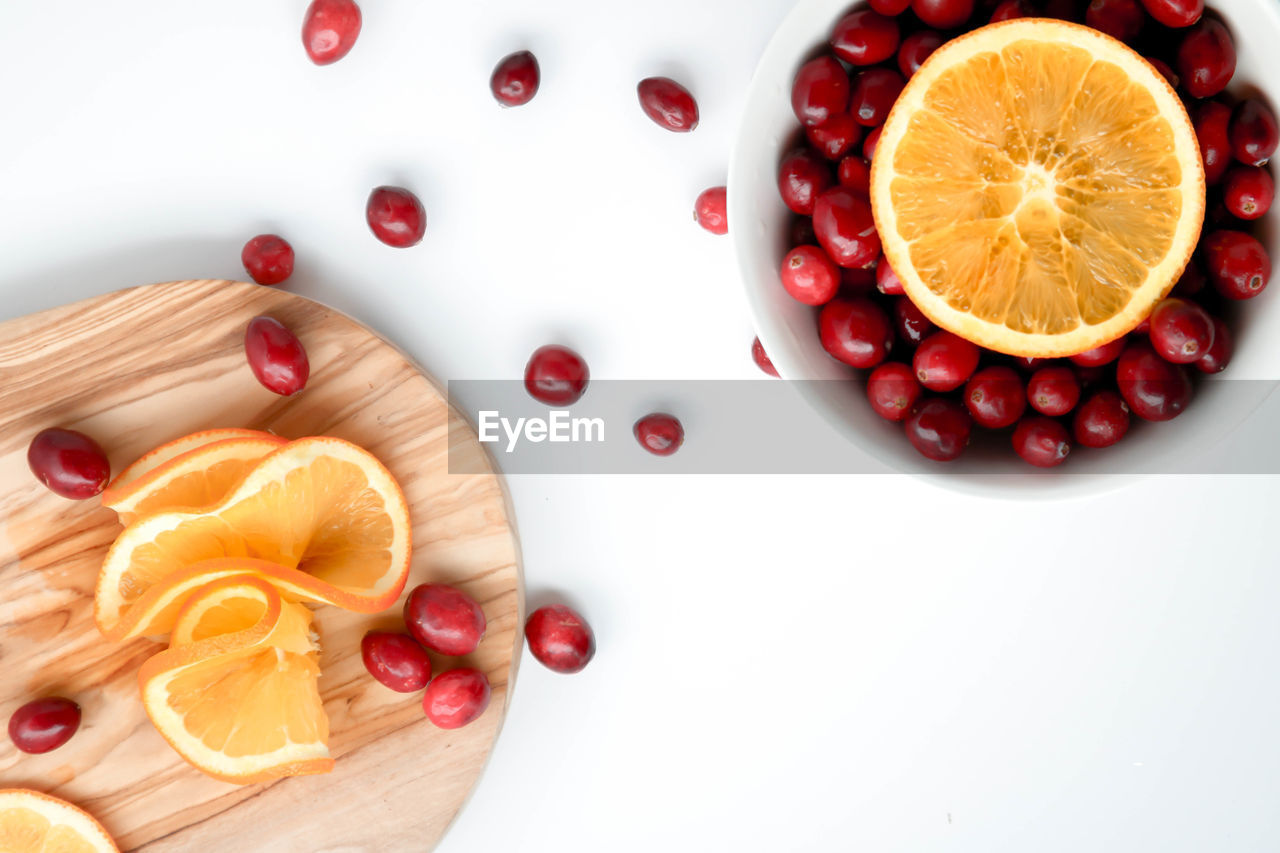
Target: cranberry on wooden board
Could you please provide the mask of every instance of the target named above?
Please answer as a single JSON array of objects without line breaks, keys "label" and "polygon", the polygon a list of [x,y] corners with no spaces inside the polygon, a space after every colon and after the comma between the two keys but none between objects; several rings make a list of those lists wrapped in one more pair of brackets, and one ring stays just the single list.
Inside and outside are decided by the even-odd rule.
[{"label": "cranberry on wooden board", "polygon": [[1094,367],[1107,364],[1117,359],[1125,346],[1125,338],[1121,337],[1098,347],[1078,353],[1069,358],[1072,362],[1083,367]]},{"label": "cranberry on wooden board", "polygon": [[1196,362],[1209,350],[1213,342],[1214,328],[1212,318],[1198,304],[1177,298],[1167,298],[1158,303],[1150,316],[1149,339],[1156,352],[1170,362],[1184,364]]},{"label": "cranberry on wooden board", "polygon": [[1229,135],[1232,151],[1236,159],[1247,165],[1260,166],[1267,163],[1276,150],[1280,136],[1275,115],[1266,104],[1257,98],[1248,98],[1237,105],[1232,115],[1229,127]]},{"label": "cranberry on wooden board", "polygon": [[871,127],[882,125],[887,118],[892,107],[905,85],[903,77],[896,71],[886,68],[867,68],[857,75],[849,101],[849,112],[860,125]]},{"label": "cranberry on wooden board", "polygon": [[1225,26],[1218,19],[1204,18],[1188,31],[1177,51],[1177,70],[1187,92],[1197,98],[1207,98],[1224,90],[1234,74],[1236,63],[1236,53],[1234,43]]},{"label": "cranberry on wooden board", "polygon": [[753,340],[751,350],[752,358],[757,367],[766,374],[773,377],[778,377],[779,373],[766,352],[758,337]]},{"label": "cranberry on wooden board", "polygon": [[869,198],[870,180],[870,165],[862,156],[855,154],[843,158],[839,163],[837,169],[837,179],[839,184],[854,190],[865,198]]},{"label": "cranberry on wooden board", "polygon": [[536,94],[540,84],[540,67],[534,54],[527,50],[513,53],[503,58],[494,69],[490,79],[490,89],[495,99],[504,107],[513,107],[527,104]]},{"label": "cranberry on wooden board", "polygon": [[821,125],[835,115],[844,111],[847,107],[850,89],[848,76],[838,61],[833,57],[824,55],[804,63],[797,72],[793,85],[791,99],[793,111],[803,126]]},{"label": "cranberry on wooden board", "polygon": [[981,368],[966,383],[963,397],[966,408],[977,424],[990,429],[999,429],[1015,424],[1025,411],[1027,399],[1023,381],[1016,371],[1006,366],[995,365]]},{"label": "cranberry on wooden board", "polygon": [[1232,147],[1230,143],[1229,131],[1232,110],[1224,104],[1214,101],[1209,101],[1200,105],[1195,112],[1194,127],[1201,152],[1205,173],[1206,184],[1212,185],[1221,181],[1232,159]]},{"label": "cranberry on wooden board", "polygon": [[486,620],[482,608],[471,596],[454,587],[437,583],[420,584],[410,591],[404,606],[403,618],[407,628],[414,639],[428,649],[443,655],[457,656],[469,654],[476,650],[486,630]]},{"label": "cranberry on wooden board", "polygon": [[294,250],[288,242],[277,235],[263,234],[251,238],[243,247],[241,256],[242,264],[255,283],[268,286],[278,284],[288,279],[293,272],[295,259]]},{"label": "cranberry on wooden board", "polygon": [[926,25],[935,29],[950,29],[960,26],[972,15],[974,8],[974,0],[912,0],[911,7],[916,16]]},{"label": "cranberry on wooden board", "polygon": [[1205,8],[1205,0],[1141,0],[1150,16],[1166,27],[1179,28],[1192,26],[1200,20]]},{"label": "cranberry on wooden board", "polygon": [[531,614],[525,624],[525,636],[532,654],[540,663],[555,672],[565,674],[577,673],[584,669],[594,656],[596,648],[594,634],[586,620],[572,608],[558,604],[540,607]]},{"label": "cranberry on wooden board", "polygon": [[424,236],[427,224],[426,212],[421,202],[413,192],[401,187],[379,186],[371,192],[366,205],[366,220],[374,236],[386,245],[397,248],[407,248],[418,244]]},{"label": "cranberry on wooden board", "polygon": [[1146,420],[1155,421],[1167,421],[1179,415],[1190,402],[1193,390],[1189,376],[1183,366],[1170,363],[1159,356],[1145,339],[1137,339],[1129,344],[1120,358],[1117,367],[1117,383],[1121,394],[1133,413]]},{"label": "cranberry on wooden board", "polygon": [[945,39],[940,33],[930,30],[920,30],[904,38],[899,48],[897,56],[897,65],[903,76],[908,79],[915,73],[928,57],[944,43]]},{"label": "cranberry on wooden board", "polygon": [[1095,392],[1076,409],[1073,419],[1073,433],[1076,443],[1084,447],[1097,448],[1107,447],[1119,441],[1127,433],[1130,423],[1129,407],[1118,393],[1108,390]]},{"label": "cranberry on wooden board", "polygon": [[899,46],[899,26],[895,19],[881,14],[872,9],[859,9],[848,14],[837,21],[830,38],[830,45],[839,58],[856,66],[877,64],[893,56]]},{"label": "cranberry on wooden board", "polygon": [[695,199],[694,219],[703,228],[712,234],[723,235],[728,232],[727,209],[727,192],[725,186],[717,186],[705,190]]},{"label": "cranberry on wooden board", "polygon": [[1126,43],[1131,42],[1141,32],[1147,16],[1138,0],[1091,0],[1085,12],[1085,23],[1089,26]]},{"label": "cranberry on wooden board", "polygon": [[880,254],[881,245],[869,202],[851,189],[839,186],[827,190],[820,195],[815,203],[813,214],[815,232],[822,247],[838,266],[853,268],[870,266]]},{"label": "cranberry on wooden board", "polygon": [[778,185],[780,194],[786,206],[795,213],[808,216],[813,214],[817,199],[833,182],[830,165],[815,153],[806,149],[798,149],[787,154],[779,164]]},{"label": "cranberry on wooden board", "polygon": [[872,409],[882,417],[895,422],[904,420],[922,393],[922,389],[909,365],[898,362],[889,362],[877,366],[868,377],[866,391]]},{"label": "cranberry on wooden board", "polygon": [[1266,288],[1271,272],[1271,262],[1265,247],[1248,233],[1225,229],[1211,233],[1203,242],[1208,275],[1218,292],[1230,299],[1241,300],[1255,297]]},{"label": "cranberry on wooden board", "polygon": [[57,495],[74,500],[84,500],[100,494],[110,480],[110,465],[106,454],[94,439],[78,431],[54,427],[45,429],[35,435],[28,446],[27,457],[29,468],[38,480]]},{"label": "cranberry on wooden board", "polygon": [[845,156],[862,137],[862,129],[849,112],[840,112],[818,126],[805,127],[806,137],[813,147],[829,160],[838,160]]},{"label": "cranberry on wooden board", "polygon": [[976,370],[980,359],[980,349],[974,344],[944,329],[934,333],[920,343],[913,356],[913,368],[919,381],[926,389],[942,392],[953,390],[963,385]]},{"label": "cranberry on wooden board", "polygon": [[265,388],[282,396],[290,396],[304,389],[309,377],[309,361],[304,347],[297,337],[279,321],[265,314],[252,319],[247,326],[244,341],[244,345],[247,361],[254,375]]},{"label": "cranberry on wooden board", "polygon": [[910,299],[904,295],[894,298],[892,308],[895,328],[900,340],[909,347],[915,348],[937,328]]},{"label": "cranberry on wooden board", "polygon": [[780,276],[784,288],[790,296],[804,304],[815,306],[824,304],[836,295],[841,282],[839,269],[820,247],[814,246],[798,246],[790,251],[783,259]]},{"label": "cranberry on wooden board", "polygon": [[28,754],[41,754],[54,750],[68,742],[78,729],[81,721],[81,709],[74,701],[60,697],[47,697],[26,703],[13,712],[8,723],[8,734],[17,749]]},{"label": "cranberry on wooden board", "polygon": [[423,707],[426,717],[436,726],[443,729],[457,729],[478,719],[488,707],[491,696],[491,689],[487,676],[473,668],[458,668],[442,673],[427,685],[423,698]]},{"label": "cranberry on wooden board", "polygon": [[1220,372],[1227,367],[1234,350],[1234,338],[1228,326],[1219,318],[1214,317],[1212,320],[1214,331],[1212,344],[1195,365],[1200,372],[1211,374]]},{"label": "cranberry on wooden board", "polygon": [[972,427],[972,419],[964,407],[955,401],[947,398],[935,397],[924,399],[917,404],[905,423],[906,434],[913,447],[925,457],[935,461],[952,461],[960,456],[969,443]]},{"label": "cranberry on wooden board", "polygon": [[637,86],[637,95],[643,111],[657,125],[673,132],[689,132],[697,128],[699,118],[699,113],[696,101],[691,93],[683,86],[670,78],[660,77],[642,79]]},{"label": "cranberry on wooden board", "polygon": [[1027,384],[1027,398],[1031,407],[1041,414],[1051,416],[1061,416],[1072,410],[1078,401],[1081,393],[1080,384],[1075,373],[1071,368],[1062,366],[1047,366],[1034,371]]},{"label": "cranberry on wooden board", "polygon": [[1023,460],[1038,467],[1054,467],[1065,461],[1071,449],[1070,436],[1064,426],[1057,421],[1047,417],[1037,415],[1023,418],[1018,424],[1013,433],[1012,440],[1015,451]]},{"label": "cranberry on wooden board", "polygon": [[653,413],[640,418],[634,425],[633,432],[640,445],[649,452],[658,456],[670,456],[679,450],[684,440],[684,432],[681,422],[674,416],[664,413]]},{"label": "cranberry on wooden board", "polygon": [[381,684],[396,692],[410,693],[425,688],[431,676],[431,663],[426,651],[418,642],[408,635],[399,633],[374,631],[366,633],[361,642],[361,656],[366,670]]},{"label": "cranberry on wooden board", "polygon": [[563,407],[576,402],[585,392],[589,379],[588,366],[581,356],[569,348],[557,345],[545,345],[534,351],[526,365],[524,379],[526,391],[536,400],[550,406]]},{"label": "cranberry on wooden board", "polygon": [[1260,218],[1268,212],[1274,199],[1275,190],[1273,178],[1265,166],[1237,165],[1228,170],[1224,178],[1223,191],[1223,201],[1228,211],[1237,218],[1248,221]]},{"label": "cranberry on wooden board", "polygon": [[302,40],[308,57],[317,65],[326,65],[334,63],[346,56],[355,44],[361,30],[362,20],[359,6],[352,0],[313,0],[305,12],[302,30]]},{"label": "cranberry on wooden board", "polygon": [[823,306],[818,319],[820,341],[824,349],[837,360],[856,368],[871,368],[883,361],[892,347],[893,335],[887,315],[876,303],[865,297],[837,297]]}]

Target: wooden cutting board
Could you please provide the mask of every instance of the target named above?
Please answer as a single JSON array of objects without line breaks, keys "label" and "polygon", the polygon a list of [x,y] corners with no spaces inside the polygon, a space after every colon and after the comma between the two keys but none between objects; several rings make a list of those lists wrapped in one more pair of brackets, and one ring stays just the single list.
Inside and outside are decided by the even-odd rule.
[{"label": "wooden cutting board", "polygon": [[[517,537],[502,483],[468,425],[449,408],[437,384],[393,346],[354,321],[309,299],[253,284],[205,280],[158,284],[112,293],[0,325],[0,719],[31,698],[53,694],[71,697],[83,707],[83,726],[66,746],[41,756],[25,756],[0,734],[0,787],[26,786],[66,798],[97,816],[126,851],[242,851],[426,851],[435,845],[477,782],[503,720],[519,658],[524,609]],[[331,724],[332,773],[240,787],[212,780],[183,762],[151,726],[138,700],[138,665],[161,647],[145,638],[118,645],[103,640],[92,622],[92,591],[105,550],[121,528],[99,501],[62,500],[39,484],[26,466],[26,447],[32,436],[47,425],[75,428],[95,437],[108,452],[115,472],[153,446],[199,429],[250,426],[287,436],[334,435],[361,444],[384,462],[403,486],[413,522],[414,555],[407,589],[429,580],[459,585],[482,603],[489,629],[478,651],[462,662],[487,672],[493,691],[490,709],[472,725],[452,732],[437,729],[424,719],[420,694],[395,694],[369,677],[360,662],[359,639],[371,628],[402,629],[401,602],[384,614],[364,616],[321,605],[316,613],[323,644],[320,687]],[[243,333],[249,319],[265,312],[294,330],[308,350],[312,375],[304,392],[286,400],[255,382],[243,355]],[[479,460],[484,474],[450,475],[447,461],[451,439],[456,453]],[[437,673],[450,662],[436,658]]]}]

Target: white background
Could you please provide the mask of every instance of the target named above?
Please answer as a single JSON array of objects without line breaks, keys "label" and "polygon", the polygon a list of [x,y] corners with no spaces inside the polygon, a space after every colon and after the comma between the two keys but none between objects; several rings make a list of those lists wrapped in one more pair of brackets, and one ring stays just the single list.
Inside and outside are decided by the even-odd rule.
[{"label": "white background", "polygon": [[[482,781],[441,851],[1272,851],[1280,848],[1280,618],[1274,535],[1280,487],[1275,477],[1152,479],[1087,501],[1011,503],[964,497],[900,476],[784,478],[511,478],[531,606],[564,597],[595,625],[600,652],[584,674],[558,677],[525,656],[507,722]],[[395,340],[440,378],[516,378],[535,346],[556,340],[578,348],[599,378],[756,378],[748,353],[752,333],[727,240],[702,233],[689,219],[694,196],[723,179],[748,79],[788,0],[440,2],[365,0],[365,29],[351,55],[323,69],[306,61],[298,35],[305,1],[151,2],[6,4],[0,45],[0,319],[125,286],[184,277],[242,277],[238,251],[249,235],[276,230],[296,246],[299,267],[288,288],[345,310]],[[423,198],[431,224],[421,246],[400,252],[375,242],[362,221],[366,194],[378,183],[406,184]],[[666,134],[648,122],[635,103],[634,83],[654,73],[679,77],[698,95],[703,122],[693,135]],[[499,57],[526,47],[542,62],[542,91],[526,108],[499,110],[486,86]]]}]

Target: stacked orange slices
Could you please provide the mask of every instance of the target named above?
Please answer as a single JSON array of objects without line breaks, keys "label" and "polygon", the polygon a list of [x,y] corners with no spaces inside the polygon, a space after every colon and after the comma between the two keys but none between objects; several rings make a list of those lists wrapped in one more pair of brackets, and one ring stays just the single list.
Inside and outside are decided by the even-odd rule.
[{"label": "stacked orange slices", "polygon": [[169,634],[169,648],[147,661],[138,674],[144,707],[156,728],[187,761],[217,779],[242,783],[330,770],[328,726],[318,691],[318,646],[306,602],[327,603],[365,614],[384,610],[395,602],[407,580],[411,546],[407,504],[395,479],[377,459],[352,443],[325,436],[289,441],[267,433],[238,429],[198,432],[155,449],[124,470],[103,493],[103,503],[117,511],[125,528],[108,551],[96,586],[94,612],[98,628],[111,640]]}]

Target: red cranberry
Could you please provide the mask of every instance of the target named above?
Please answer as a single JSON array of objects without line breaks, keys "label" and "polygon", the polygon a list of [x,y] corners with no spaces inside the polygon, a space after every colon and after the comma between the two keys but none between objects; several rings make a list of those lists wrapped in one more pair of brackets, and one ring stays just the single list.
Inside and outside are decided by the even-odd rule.
[{"label": "red cranberry", "polygon": [[1057,466],[1066,460],[1071,448],[1070,437],[1065,427],[1051,418],[1042,416],[1029,416],[1020,420],[1013,433],[1012,440],[1015,451],[1023,460],[1035,466],[1045,468]]},{"label": "red cranberry", "polygon": [[399,633],[374,631],[366,634],[361,641],[361,654],[365,668],[378,682],[396,692],[410,693],[425,688],[431,676],[431,663],[427,653],[412,637]]},{"label": "red cranberry", "polygon": [[896,71],[886,68],[870,68],[861,72],[856,79],[850,99],[849,112],[859,124],[866,126],[878,126],[883,124],[905,84],[902,76]]},{"label": "red cranberry", "polygon": [[406,248],[418,244],[425,234],[427,219],[425,209],[416,195],[407,189],[381,185],[372,191],[366,204],[366,220],[375,237],[385,244],[397,248]]},{"label": "red cranberry", "polygon": [[888,318],[879,305],[864,297],[839,297],[825,304],[819,315],[819,330],[822,346],[831,356],[844,363],[857,368],[871,368],[883,361],[892,346],[893,337]]},{"label": "red cranberry", "polygon": [[40,754],[54,750],[68,742],[78,729],[81,721],[81,709],[76,703],[68,699],[57,697],[51,697],[31,701],[18,708],[9,719],[8,728],[9,736],[17,749],[26,754]]},{"label": "red cranberry", "polygon": [[1231,331],[1224,321],[1216,317],[1212,319],[1214,332],[1212,343],[1209,348],[1197,362],[1196,366],[1201,372],[1210,374],[1222,372],[1227,367],[1234,350],[1234,341]]},{"label": "red cranberry", "polygon": [[930,390],[944,392],[958,388],[966,382],[976,369],[980,358],[980,350],[975,344],[947,331],[937,331],[921,342],[914,354],[913,365],[916,375],[922,385]]},{"label": "red cranberry", "polygon": [[1248,233],[1231,230],[1218,230],[1209,235],[1203,243],[1209,276],[1215,287],[1221,294],[1231,299],[1241,300],[1257,296],[1268,284],[1271,271],[1271,263],[1265,247]]},{"label": "red cranberry", "polygon": [[895,328],[900,339],[907,345],[913,348],[917,346],[937,328],[910,299],[904,295],[896,297],[893,301],[893,311]]},{"label": "red cranberry", "polygon": [[247,361],[253,373],[260,383],[269,390],[282,396],[290,396],[303,390],[309,378],[309,361],[303,345],[291,331],[276,319],[263,315],[251,320],[246,329],[244,344]]},{"label": "red cranberry", "polygon": [[751,352],[753,360],[759,369],[766,374],[773,377],[778,377],[779,373],[764,349],[762,344],[757,336],[753,341]]},{"label": "red cranberry", "polygon": [[59,428],[45,428],[34,437],[28,447],[27,458],[29,467],[38,480],[60,497],[76,500],[88,499],[101,493],[110,479],[110,466],[107,456],[95,440],[81,432]]},{"label": "red cranberry", "polygon": [[881,245],[869,202],[847,187],[834,187],[823,192],[816,201],[813,214],[815,231],[819,242],[834,262],[843,267],[853,268],[869,266],[880,255]]},{"label": "red cranberry", "polygon": [[862,129],[847,111],[835,115],[822,124],[805,128],[806,137],[815,149],[831,160],[840,160],[861,139]]},{"label": "red cranberry", "polygon": [[917,17],[927,26],[937,29],[950,29],[960,26],[972,15],[974,8],[974,0],[912,0],[912,8]]},{"label": "red cranberry", "polygon": [[864,197],[869,197],[870,177],[870,165],[863,157],[856,155],[843,157],[838,166],[837,171],[838,184],[854,190]]},{"label": "red cranberry", "polygon": [[905,289],[900,279],[890,265],[887,259],[882,256],[876,266],[876,288],[883,294],[896,296],[905,294]]},{"label": "red cranberry", "polygon": [[1081,391],[1079,382],[1073,370],[1067,367],[1057,366],[1049,366],[1041,368],[1033,373],[1027,385],[1027,397],[1031,407],[1041,414],[1055,417],[1063,415],[1072,410],[1079,400]]},{"label": "red cranberry", "polygon": [[800,149],[792,152],[785,156],[779,166],[778,180],[779,192],[784,202],[793,212],[807,216],[813,214],[816,200],[832,183],[831,169],[825,161],[811,151]]},{"label": "red cranberry", "polygon": [[520,51],[509,55],[500,61],[491,75],[490,88],[495,99],[504,107],[520,106],[529,102],[537,93],[540,83],[540,70],[536,57],[530,51]]},{"label": "red cranberry", "polygon": [[1176,298],[1168,298],[1160,302],[1153,311],[1150,318],[1149,340],[1157,353],[1170,362],[1184,364],[1197,362],[1212,346],[1214,329],[1212,319],[1200,306],[1192,302]]},{"label": "red cranberry", "polygon": [[1120,392],[1132,411],[1143,419],[1154,421],[1170,420],[1182,412],[1191,399],[1193,388],[1185,368],[1167,361],[1160,357],[1145,339],[1131,341],[1120,357],[1117,368],[1117,380]]},{"label": "red cranberry", "polygon": [[811,216],[797,215],[792,218],[789,228],[789,239],[791,247],[808,244],[812,245],[817,243],[817,237],[813,229]]},{"label": "red cranberry", "polygon": [[910,35],[903,39],[897,55],[897,64],[904,78],[910,78],[921,66],[927,58],[945,42],[945,38],[940,34],[931,30],[921,30]]},{"label": "red cranberry", "polygon": [[796,74],[792,89],[792,104],[794,113],[804,126],[821,125],[835,115],[844,111],[847,107],[850,89],[848,76],[838,61],[833,57],[824,55],[804,63]]},{"label": "red cranberry", "polygon": [[936,461],[950,461],[959,457],[969,442],[973,420],[963,406],[950,398],[927,398],[918,403],[905,423],[907,437],[915,449],[927,458]]},{"label": "red cranberry", "polygon": [[[1173,295],[1181,297],[1192,296],[1202,291],[1207,282],[1207,278],[1194,258],[1184,269],[1171,291]],[[1140,325],[1144,334],[1147,330],[1144,325],[1149,322],[1149,318]]]},{"label": "red cranberry", "polygon": [[1147,12],[1156,20],[1165,26],[1173,28],[1181,28],[1191,26],[1199,21],[1205,9],[1205,0],[1142,0]]},{"label": "red cranberry", "polygon": [[717,186],[705,190],[695,199],[694,219],[703,228],[713,234],[720,235],[726,234],[728,230],[727,209],[727,192],[725,186]]},{"label": "red cranberry", "polygon": [[242,263],[251,278],[260,285],[276,285],[288,279],[293,271],[295,258],[293,249],[289,243],[277,235],[264,234],[253,237],[243,247],[241,257]]},{"label": "red cranberry", "polygon": [[862,152],[865,159],[869,164],[873,160],[875,149],[883,129],[883,125],[879,125],[870,131],[863,141]]},{"label": "red cranberry", "polygon": [[1218,183],[1223,177],[1231,161],[1232,149],[1229,139],[1229,128],[1232,112],[1226,105],[1215,101],[1207,101],[1196,110],[1194,126],[1204,165],[1206,183],[1212,185]]},{"label": "red cranberry", "polygon": [[663,413],[653,413],[640,418],[635,424],[633,430],[636,439],[644,449],[657,456],[670,456],[680,449],[684,440],[684,432],[681,422],[674,416]]},{"label": "red cranberry", "polygon": [[589,380],[589,371],[587,365],[580,355],[568,348],[556,345],[545,345],[534,351],[526,366],[524,378],[526,391],[536,400],[550,406],[564,407],[576,402],[585,391]]},{"label": "red cranberry", "polygon": [[491,688],[487,677],[480,671],[470,668],[458,668],[440,674],[427,685],[423,698],[424,713],[433,724],[442,729],[455,729],[467,725],[480,717],[489,705],[491,694]]},{"label": "red cranberry", "polygon": [[1266,167],[1241,165],[1230,169],[1225,176],[1223,200],[1228,210],[1233,216],[1243,220],[1253,220],[1262,217],[1269,210],[1274,198],[1274,182]]},{"label": "red cranberry", "polygon": [[1051,359],[1032,357],[1014,357],[1014,362],[1016,366],[1025,371],[1034,372],[1047,364],[1051,363]]},{"label": "red cranberry", "polygon": [[893,56],[899,45],[899,28],[896,21],[871,9],[860,9],[846,15],[837,22],[830,38],[830,45],[838,57],[855,66],[872,65],[879,63]]},{"label": "red cranberry", "polygon": [[840,276],[841,280],[840,293],[847,296],[863,296],[871,294],[875,289],[875,273],[873,269],[867,268],[840,268]]},{"label": "red cranberry", "polygon": [[302,30],[302,40],[308,56],[315,65],[328,65],[342,59],[353,47],[360,33],[362,21],[359,6],[352,0],[313,0],[305,12]]},{"label": "red cranberry", "polygon": [[871,373],[867,382],[867,395],[872,408],[876,413],[890,421],[898,422],[905,419],[922,393],[922,389],[915,377],[910,366],[896,361],[878,365]]},{"label": "red cranberry", "polygon": [[670,78],[660,77],[642,79],[636,88],[640,104],[645,113],[654,123],[672,132],[690,132],[698,126],[699,112],[694,96],[683,86]]},{"label": "red cranberry", "polygon": [[1107,364],[1117,359],[1125,346],[1125,338],[1121,337],[1098,347],[1078,353],[1069,358],[1072,362],[1083,367],[1094,367]]},{"label": "red cranberry", "polygon": [[1127,433],[1130,422],[1130,409],[1118,393],[1108,390],[1103,390],[1095,393],[1077,408],[1073,420],[1073,432],[1076,442],[1082,446],[1093,448],[1107,447],[1119,441]]},{"label": "red cranberry", "polygon": [[1258,98],[1248,98],[1240,103],[1233,112],[1229,128],[1229,137],[1235,158],[1246,165],[1263,166],[1275,152],[1280,139],[1275,114]]},{"label": "red cranberry", "polygon": [[977,371],[966,384],[963,398],[966,407],[976,423],[986,428],[997,429],[1012,425],[1021,417],[1026,407],[1026,393],[1020,376],[1011,368],[1003,366],[988,366]]},{"label": "red cranberry", "polygon": [[588,623],[573,609],[564,605],[549,605],[536,609],[525,623],[525,634],[531,653],[543,665],[555,672],[565,674],[577,673],[586,667],[595,654],[595,640],[593,632]]},{"label": "red cranberry", "polygon": [[1085,11],[1085,24],[1123,42],[1130,42],[1139,34],[1147,17],[1138,0],[1092,0]]},{"label": "red cranberry", "polygon": [[1159,73],[1162,75],[1172,88],[1176,89],[1180,83],[1180,79],[1172,67],[1160,58],[1151,56],[1147,56],[1143,58]]},{"label": "red cranberry", "polygon": [[907,10],[910,6],[911,0],[870,0],[869,4],[871,8],[882,15],[891,16],[896,16],[901,14]]},{"label": "red cranberry", "polygon": [[1221,22],[1212,18],[1204,18],[1188,31],[1177,51],[1177,70],[1188,93],[1197,98],[1206,98],[1223,91],[1233,76],[1236,65],[1236,51],[1230,34]]},{"label": "red cranberry", "polygon": [[471,596],[451,586],[437,583],[426,583],[411,589],[404,606],[403,618],[412,637],[428,649],[443,655],[458,656],[470,654],[476,650],[486,630],[486,620],[482,608]]},{"label": "red cranberry", "polygon": [[788,294],[802,303],[815,306],[825,304],[835,296],[840,286],[840,270],[818,246],[798,246],[790,251],[784,258],[781,269],[781,281]]},{"label": "red cranberry", "polygon": [[1025,0],[1004,0],[996,6],[989,19],[989,23],[996,23],[1004,21],[1034,16],[1035,12]]}]

